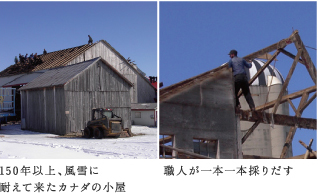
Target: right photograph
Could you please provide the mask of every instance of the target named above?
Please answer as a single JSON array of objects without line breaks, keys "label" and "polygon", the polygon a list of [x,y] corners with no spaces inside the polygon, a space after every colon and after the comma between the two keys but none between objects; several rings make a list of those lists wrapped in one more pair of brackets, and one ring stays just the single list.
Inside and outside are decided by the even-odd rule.
[{"label": "right photograph", "polygon": [[[159,159],[317,159],[317,84],[317,72],[316,68],[317,54],[317,2],[160,2],[159,57],[159,79],[160,83],[159,100]],[[304,14],[295,14],[293,10],[305,10]]]}]

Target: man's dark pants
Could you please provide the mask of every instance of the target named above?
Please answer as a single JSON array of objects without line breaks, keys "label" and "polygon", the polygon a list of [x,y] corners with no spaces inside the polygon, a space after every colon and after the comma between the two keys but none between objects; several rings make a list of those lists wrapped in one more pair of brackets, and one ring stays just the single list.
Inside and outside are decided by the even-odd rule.
[{"label": "man's dark pants", "polygon": [[238,74],[234,76],[235,84],[235,90],[236,102],[236,106],[240,105],[239,99],[237,95],[238,95],[239,90],[242,89],[242,91],[248,104],[249,104],[250,109],[256,108],[255,107],[255,105],[250,93],[249,86],[247,78],[248,77],[244,74]]}]

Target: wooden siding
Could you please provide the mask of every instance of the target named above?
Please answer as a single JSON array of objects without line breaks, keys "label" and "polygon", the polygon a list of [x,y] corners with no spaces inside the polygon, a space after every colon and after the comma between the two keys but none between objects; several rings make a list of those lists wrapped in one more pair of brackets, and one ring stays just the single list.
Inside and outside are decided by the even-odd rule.
[{"label": "wooden siding", "polygon": [[137,78],[137,92],[138,101],[143,101],[137,103],[153,103],[155,102],[154,99],[156,97],[156,93],[152,85],[151,85],[144,81],[144,79],[139,76]]},{"label": "wooden siding", "polygon": [[[142,75],[138,73],[136,69],[127,62],[123,57],[119,55],[105,43],[101,41],[83,53],[67,64],[68,65],[74,64],[80,62],[86,61],[97,57],[101,57],[105,60],[110,64],[119,72],[131,82],[135,85],[130,92],[131,103],[141,103],[154,102],[153,98],[155,98],[155,92],[149,81],[142,77]],[[139,96],[141,95],[147,95],[145,96]],[[150,101],[148,100],[153,99]],[[156,68],[156,66],[153,67]]]},{"label": "wooden siding", "polygon": [[65,109],[68,113],[66,116],[66,128],[67,132],[80,132],[81,129],[84,129],[87,123],[92,118],[91,111],[94,108],[110,108],[114,110],[115,114],[123,118],[124,128],[131,128],[131,117],[130,112],[131,108],[130,97],[130,90],[131,86],[112,70],[100,61],[91,66],[74,78],[64,86],[66,94]]},{"label": "wooden siding", "polygon": [[29,130],[34,131],[57,134],[61,135],[65,134],[65,130],[62,128],[65,128],[65,118],[60,112],[65,109],[65,102],[64,91],[62,87],[58,88],[54,87],[52,88],[48,88],[33,90],[22,91],[22,119],[25,119],[25,128]]},{"label": "wooden siding", "polygon": [[113,109],[114,113],[119,116],[123,118],[123,124],[124,128],[131,128],[130,101],[128,100],[123,100],[123,98],[129,97],[129,92],[116,92],[94,91],[85,92],[77,91],[66,91],[66,111],[70,112],[66,116],[66,127],[67,133],[78,132],[86,127],[88,121],[90,121],[92,116],[91,111],[94,108],[108,108]]},{"label": "wooden siding", "polygon": [[25,121],[25,128],[29,130],[43,132],[52,133],[62,135],[69,133],[77,133],[84,129],[88,121],[91,120],[91,110],[94,108],[110,108],[114,110],[115,114],[123,118],[123,124],[124,128],[131,128],[131,105],[130,96],[131,84],[125,80],[121,76],[108,66],[101,60],[100,60],[85,68],[83,71],[69,79],[64,86],[56,87],[51,87],[36,89],[21,90],[22,94],[22,117]]}]

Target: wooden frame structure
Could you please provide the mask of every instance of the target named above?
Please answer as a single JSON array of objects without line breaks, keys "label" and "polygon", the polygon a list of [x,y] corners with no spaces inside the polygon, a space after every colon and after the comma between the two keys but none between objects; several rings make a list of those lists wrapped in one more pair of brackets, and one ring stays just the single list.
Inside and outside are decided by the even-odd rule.
[{"label": "wooden frame structure", "polygon": [[[286,157],[287,150],[288,150],[295,134],[297,128],[303,128],[317,130],[316,119],[301,118],[303,112],[317,96],[317,92],[316,77],[317,79],[316,69],[296,29],[289,37],[244,57],[243,58],[248,61],[257,58],[262,58],[264,55],[269,56],[268,52],[275,52],[258,71],[249,81],[250,86],[256,79],[268,66],[272,61],[276,60],[277,56],[281,53],[293,59],[293,62],[277,99],[266,103],[255,108],[257,110],[251,114],[247,111],[241,111],[240,116],[241,120],[254,122],[253,126],[248,131],[242,139],[242,145],[260,123],[270,123],[278,125],[282,125],[291,126],[283,148],[280,157],[282,159]],[[304,89],[284,96],[287,87],[296,67],[297,63],[300,63],[305,66],[310,76],[315,85]],[[295,112],[295,116],[280,115],[276,113],[278,106],[287,101]],[[179,152],[184,153],[183,150],[165,146],[164,144],[172,141],[171,138],[160,139],[160,156],[164,150],[163,147],[169,149]],[[285,50],[285,47],[293,43],[297,50],[297,54],[295,55]],[[304,145],[307,150],[305,157],[317,154],[311,150],[311,142],[308,146]],[[301,97],[301,99],[297,109],[292,101],[292,100]],[[199,154],[190,153],[192,157],[202,158]],[[259,156],[254,156],[246,157],[246,156],[242,158],[264,158]],[[271,113],[264,113],[264,111],[270,108],[272,108]],[[243,92],[239,91],[238,95],[241,96]],[[314,93],[310,98],[308,97],[310,93]],[[160,93],[161,95],[165,93]]]},{"label": "wooden frame structure", "polygon": [[[301,118],[302,113],[308,106],[317,96],[317,92],[316,77],[317,79],[316,69],[299,35],[296,29],[289,37],[267,47],[244,57],[245,60],[251,60],[259,57],[270,52],[275,51],[275,52],[255,75],[248,81],[250,86],[254,81],[264,70],[281,52],[294,60],[287,76],[277,99],[260,106],[256,107],[256,115],[253,114],[252,116],[259,116],[260,111],[267,110],[265,109],[273,108],[271,114],[273,121],[275,118],[275,124],[287,125],[291,126],[290,130],[286,139],[280,158],[285,158],[288,148],[289,148],[295,134],[297,127],[309,128],[303,124],[300,124],[300,120],[308,123],[311,122],[313,126],[309,129],[316,129],[316,119],[305,119]],[[297,63],[303,64],[306,68],[309,74],[315,85],[297,92],[283,96],[296,67]],[[283,118],[277,118],[282,115],[275,114],[279,105],[284,102],[288,102],[291,106],[295,113],[295,117],[287,116]],[[255,130],[259,123],[264,122],[264,120],[246,119],[246,114],[244,119],[244,113],[241,113],[242,120],[255,121],[255,124],[251,127],[247,133],[242,139],[242,144],[246,140],[251,133]],[[290,44],[294,44],[297,50],[297,54],[295,55],[285,50],[285,47]],[[291,100],[295,99],[301,97],[301,99],[297,110]],[[309,94],[315,92],[313,96],[309,99]],[[241,96],[243,92],[239,92],[239,96]]]}]

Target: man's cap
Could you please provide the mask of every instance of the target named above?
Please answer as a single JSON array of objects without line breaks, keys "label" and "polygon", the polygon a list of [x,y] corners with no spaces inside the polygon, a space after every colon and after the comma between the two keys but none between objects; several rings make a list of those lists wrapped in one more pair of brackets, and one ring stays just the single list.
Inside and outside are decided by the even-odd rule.
[{"label": "man's cap", "polygon": [[229,54],[227,55],[231,55],[232,54],[237,55],[237,51],[235,50],[231,50]]}]

